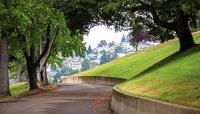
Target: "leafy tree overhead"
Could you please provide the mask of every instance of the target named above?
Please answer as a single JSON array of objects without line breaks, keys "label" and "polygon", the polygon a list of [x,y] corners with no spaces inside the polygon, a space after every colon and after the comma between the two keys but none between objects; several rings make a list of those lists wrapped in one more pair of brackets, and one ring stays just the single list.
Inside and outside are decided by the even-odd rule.
[{"label": "leafy tree overhead", "polygon": [[[18,36],[17,38],[21,39],[20,42],[24,46],[21,46],[21,51],[22,49],[26,62],[29,79],[30,89],[34,89],[37,88],[37,82],[36,84],[37,78],[36,74],[37,69],[40,65],[41,64],[45,66],[46,59],[48,58],[50,52],[54,42],[55,42],[56,37],[57,38],[61,28],[60,23],[63,22],[59,12],[54,11],[52,6],[52,2],[45,2],[41,0],[36,1],[30,0],[26,0],[28,1],[24,1],[24,4],[20,4],[18,7],[20,11],[24,13],[24,14],[29,20],[29,25],[27,26],[22,29],[26,31],[25,32],[20,29],[18,29],[18,33],[17,31]],[[40,53],[38,57],[36,56],[38,48],[39,46],[40,48],[40,43],[38,43],[43,37],[45,42],[43,50]],[[57,17],[60,16],[60,18]]]},{"label": "leafy tree overhead", "polygon": [[13,21],[14,18],[18,19],[21,17],[18,15],[22,14],[19,12],[17,15],[17,11],[13,8],[15,8],[15,2],[14,2],[10,0],[1,0],[0,5],[0,39],[0,75],[0,95],[10,95],[9,85],[8,70],[8,61],[9,63],[8,56],[8,42],[10,35],[11,32],[13,31],[14,27],[19,26],[16,24],[18,23]]},{"label": "leafy tree overhead", "polygon": [[[9,94],[8,81],[8,58],[7,60],[8,47],[7,43],[9,43],[10,55],[16,58],[20,58],[25,60],[26,67],[28,72],[30,89],[34,89],[37,88],[37,70],[41,75],[46,72],[45,70],[47,61],[50,55],[57,54],[64,56],[71,56],[75,54],[80,55],[86,50],[83,43],[82,44],[83,39],[83,35],[78,32],[78,31],[71,34],[70,30],[66,26],[66,21],[63,12],[54,8],[55,0],[29,0],[23,1],[25,0],[13,1],[9,0],[5,0],[0,3],[0,8],[2,9],[0,13],[0,18],[1,22],[0,24],[0,28],[2,35],[1,35],[4,40],[0,40],[3,45],[1,45],[3,50],[0,54],[5,54],[5,59],[0,58],[0,63],[2,63],[3,67],[0,67],[0,71],[2,71],[3,77],[1,81],[0,86],[1,90],[6,90],[1,92],[3,93]],[[8,41],[8,36],[10,37],[9,42]]]},{"label": "leafy tree overhead", "polygon": [[[73,29],[82,28],[81,31],[88,31],[92,27],[99,24],[105,24],[108,26],[114,25],[116,30],[131,30],[135,24],[141,23],[150,29],[151,31],[150,33],[157,36],[160,34],[166,34],[163,36],[169,36],[168,39],[175,32],[179,39],[180,45],[180,51],[183,51],[191,47],[195,46],[191,33],[190,27],[194,29],[195,25],[199,25],[199,16],[200,4],[199,0],[189,0],[191,1],[185,0],[150,0],[152,1],[146,0],[124,0],[116,1],[104,0],[100,1],[96,0],[76,0],[72,1],[66,0],[58,0],[57,7],[62,9],[65,13],[65,18],[69,20],[68,23]],[[154,38],[160,38],[159,36]],[[161,32],[156,32],[159,30]]]},{"label": "leafy tree overhead", "polygon": [[[127,28],[132,28],[133,25],[140,23],[150,28],[152,28],[159,27],[164,28],[170,31],[175,31],[177,36],[178,36],[180,45],[180,51],[183,51],[191,47],[195,46],[195,44],[193,38],[191,34],[190,27],[193,27],[198,24],[199,13],[200,7],[200,1],[198,0],[189,0],[191,1],[185,0],[150,0],[152,1],[146,0],[134,0],[136,1],[128,0],[123,0],[115,3],[114,2],[107,5],[108,9],[108,11],[110,10],[115,13],[120,14],[120,15],[125,18],[116,18],[119,20],[113,20],[112,16],[108,17],[108,21],[109,20],[119,26],[121,26]],[[123,24],[118,23],[120,20]],[[114,9],[115,11],[112,10]],[[124,17],[129,17],[127,18]],[[159,34],[161,33],[156,33]]]}]

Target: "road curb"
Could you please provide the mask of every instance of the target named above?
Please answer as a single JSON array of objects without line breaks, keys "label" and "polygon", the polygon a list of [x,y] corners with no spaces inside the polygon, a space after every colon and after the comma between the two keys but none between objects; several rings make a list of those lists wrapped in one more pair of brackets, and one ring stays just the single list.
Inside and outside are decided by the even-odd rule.
[{"label": "road curb", "polygon": [[60,83],[69,84],[93,84],[108,85],[113,86],[122,82],[126,80],[125,79],[117,78],[109,77],[95,76],[96,77],[90,76],[70,76],[63,78],[60,82]]},{"label": "road curb", "polygon": [[143,97],[130,95],[123,93],[120,91],[115,87],[114,87],[113,91],[111,104],[111,108],[115,113],[116,114],[200,114],[200,109],[183,106],[174,104],[172,104],[160,101],[147,98]]}]

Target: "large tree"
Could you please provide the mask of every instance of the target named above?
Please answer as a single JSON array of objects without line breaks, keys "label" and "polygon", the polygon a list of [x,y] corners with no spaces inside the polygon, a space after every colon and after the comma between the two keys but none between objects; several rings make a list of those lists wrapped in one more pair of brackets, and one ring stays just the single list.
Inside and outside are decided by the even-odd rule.
[{"label": "large tree", "polygon": [[12,20],[16,15],[16,11],[11,9],[15,8],[14,7],[14,2],[13,2],[9,0],[2,0],[0,3],[0,95],[10,95],[9,85],[8,70],[8,61],[9,63],[8,56],[8,44],[9,34],[11,30],[12,32],[13,26],[15,26],[15,22],[12,21]]},{"label": "large tree", "polygon": [[77,53],[82,51],[83,44],[82,41],[79,36],[83,36],[76,33],[75,35],[71,35],[70,30],[64,25],[66,25],[66,21],[62,12],[54,8],[54,1],[50,0],[51,1],[41,0],[29,0],[21,2],[18,5],[18,10],[24,13],[23,17],[24,16],[27,21],[26,22],[26,26],[20,25],[18,29],[17,27],[15,32],[17,41],[18,42],[20,46],[18,46],[24,55],[26,62],[27,70],[28,72],[30,89],[34,89],[39,87],[37,87],[37,72],[39,72],[38,75],[39,74],[44,85],[48,84],[46,72],[46,66],[48,59],[49,58],[51,54],[55,54],[71,56],[73,55],[73,52]]},{"label": "large tree", "polygon": [[[135,24],[142,23],[147,27],[148,25],[149,29],[154,30],[154,35],[159,28],[160,34],[165,34],[164,36],[169,36],[169,37],[175,32],[179,39],[180,45],[180,52],[196,45],[195,44],[189,27],[193,27],[199,23],[199,19],[200,1],[198,0],[150,0],[152,1],[146,0],[122,0],[118,1],[110,0],[100,0],[102,1],[94,0],[75,0],[70,2],[70,0],[57,0],[59,1],[57,6],[65,11],[65,16],[69,21],[68,25],[74,30],[78,28],[82,28],[81,31],[88,31],[88,29],[96,25],[101,24],[105,24],[109,26],[114,25],[117,31],[123,29],[128,30],[132,29]],[[166,35],[167,33],[171,35]]]},{"label": "large tree", "polygon": [[[192,27],[198,23],[198,18],[200,7],[200,1],[198,0],[150,0],[152,1],[146,0],[134,0],[136,1],[128,0],[124,0],[108,5],[113,7],[107,9],[110,10],[112,11],[113,9],[116,11],[113,11],[114,13],[121,14],[122,17],[129,17],[122,21],[122,22],[126,23],[130,28],[135,25],[139,23],[141,23],[147,26],[151,29],[152,28],[159,27],[164,28],[170,31],[175,31],[177,36],[178,36],[180,45],[180,51],[183,51],[194,46],[196,46],[195,45],[190,29],[190,27]],[[120,20],[122,19],[117,18]]]}]

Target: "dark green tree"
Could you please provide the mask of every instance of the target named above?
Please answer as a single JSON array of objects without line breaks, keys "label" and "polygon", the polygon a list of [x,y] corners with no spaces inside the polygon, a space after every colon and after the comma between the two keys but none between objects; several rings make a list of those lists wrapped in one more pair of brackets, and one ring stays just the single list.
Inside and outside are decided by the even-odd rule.
[{"label": "dark green tree", "polygon": [[92,49],[90,44],[87,51],[87,54],[91,54],[92,53]]},{"label": "dark green tree", "polygon": [[121,44],[123,42],[127,42],[126,38],[123,34],[123,36],[121,40]]},{"label": "dark green tree", "polygon": [[103,54],[100,59],[100,64],[104,64],[110,61],[110,57],[104,50]]},{"label": "dark green tree", "polygon": [[90,61],[88,59],[84,59],[81,63],[81,70],[84,71],[89,69],[90,67]]},{"label": "dark green tree", "polygon": [[109,43],[108,42],[108,47],[111,47],[115,45],[115,42],[113,41]]}]

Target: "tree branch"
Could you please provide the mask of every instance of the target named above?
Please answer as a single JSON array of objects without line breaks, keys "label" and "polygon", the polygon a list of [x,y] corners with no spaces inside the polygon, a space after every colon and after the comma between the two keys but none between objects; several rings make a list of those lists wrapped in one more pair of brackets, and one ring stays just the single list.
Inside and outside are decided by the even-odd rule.
[{"label": "tree branch", "polygon": [[35,65],[35,67],[39,66],[39,64],[42,59],[46,54],[48,50],[50,43],[50,24],[49,22],[47,26],[46,37],[46,42],[44,50],[43,50],[38,59],[35,63],[34,67]]},{"label": "tree branch", "polygon": [[153,5],[147,4],[142,1],[139,1],[140,5],[139,5],[135,7],[133,7],[131,11],[133,12],[140,11],[145,11],[150,12],[153,18],[154,23],[164,28],[166,28],[172,30],[176,30],[176,26],[177,22],[175,20],[172,22],[168,22],[164,21],[159,18],[159,15],[156,10],[154,6],[153,8]]},{"label": "tree branch", "polygon": [[55,35],[53,39],[50,43],[48,50],[46,54],[41,61],[42,63],[40,64],[44,65],[45,65],[45,64],[47,61],[50,55],[53,48],[53,45],[59,33],[60,29],[59,27],[56,31]]}]

